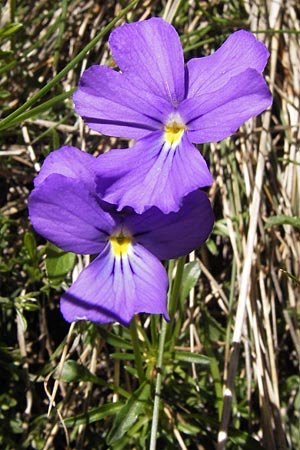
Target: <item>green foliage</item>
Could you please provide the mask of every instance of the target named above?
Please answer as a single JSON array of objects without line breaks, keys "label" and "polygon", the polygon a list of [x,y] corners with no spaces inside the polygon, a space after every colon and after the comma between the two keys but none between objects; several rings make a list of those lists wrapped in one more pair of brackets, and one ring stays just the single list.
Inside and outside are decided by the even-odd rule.
[{"label": "green foliage", "polygon": [[57,247],[52,243],[48,243],[46,251],[46,268],[48,277],[53,286],[60,286],[64,280],[67,274],[71,271],[74,266],[76,258],[75,254],[69,252],[65,252]]}]

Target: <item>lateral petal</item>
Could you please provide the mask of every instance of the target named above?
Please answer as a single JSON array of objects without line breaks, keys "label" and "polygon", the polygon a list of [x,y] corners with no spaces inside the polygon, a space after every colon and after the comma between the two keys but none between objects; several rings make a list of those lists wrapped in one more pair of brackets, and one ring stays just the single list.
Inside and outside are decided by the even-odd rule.
[{"label": "lateral petal", "polygon": [[110,36],[109,41],[113,57],[126,76],[130,77],[131,82],[139,89],[145,90],[166,100],[176,107],[184,97],[185,89],[184,61],[182,48],[179,37],[174,27],[160,18],[153,18],[142,21],[123,25],[112,32]]},{"label": "lateral petal", "polygon": [[136,142],[134,146],[128,149],[115,149],[97,157],[97,169],[98,177],[96,177],[97,191],[105,201],[118,205],[118,210],[130,205],[139,215],[154,205],[165,213],[176,211],[180,208],[183,198],[189,193],[200,187],[212,185],[212,178],[206,163],[198,150],[192,145],[184,134],[181,141],[176,148],[166,149],[162,132],[154,132]]},{"label": "lateral petal", "polygon": [[154,207],[142,214],[138,214],[130,216],[125,219],[125,224],[134,236],[135,240],[140,243],[160,259],[171,259],[185,255],[199,247],[208,237],[212,229],[214,222],[214,217],[212,209],[206,193],[203,191],[197,190],[187,195],[183,200],[182,205],[179,211],[165,214],[158,209]]},{"label": "lateral petal", "polygon": [[180,113],[187,125],[189,138],[191,142],[202,143],[222,140],[232,134],[248,119],[259,114],[272,104],[272,97],[268,87],[264,79],[259,73],[252,69],[249,69],[239,75],[231,78],[226,85],[219,90],[211,94],[202,95],[185,100],[180,106]]},{"label": "lateral petal", "polygon": [[82,271],[77,279],[69,289],[63,294],[60,305],[62,314],[67,321],[88,320],[102,324],[110,322],[117,321],[124,325],[128,326],[134,314],[140,313],[163,314],[168,321],[167,302],[168,281],[165,269],[156,257],[138,244],[133,245],[128,255],[119,259],[114,258],[109,243],[100,254],[88,267]]},{"label": "lateral petal", "polygon": [[251,68],[261,73],[266,65],[269,55],[268,49],[263,43],[258,41],[253,34],[244,30],[240,30],[231,34],[219,49],[211,55],[204,57],[191,59],[187,64],[186,71],[187,69],[188,91],[187,98],[213,92],[225,86],[231,78]]},{"label": "lateral petal", "polygon": [[59,247],[66,251],[82,254],[95,254],[100,252],[106,243],[111,231],[115,228],[117,217],[114,220],[109,213],[102,210],[96,196],[94,196],[80,180],[76,180],[62,175],[52,174],[47,177],[38,187],[33,190],[28,199],[28,204],[30,219],[36,231],[41,235]]}]

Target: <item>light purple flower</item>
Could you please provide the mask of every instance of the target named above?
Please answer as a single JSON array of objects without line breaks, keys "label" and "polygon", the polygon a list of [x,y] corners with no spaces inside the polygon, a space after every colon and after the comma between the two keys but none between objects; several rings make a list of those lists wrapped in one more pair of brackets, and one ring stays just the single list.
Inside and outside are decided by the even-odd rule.
[{"label": "light purple flower", "polygon": [[158,209],[154,207],[139,216],[130,207],[118,213],[114,206],[102,201],[97,195],[94,182],[101,158],[96,158],[73,147],[63,147],[47,156],[39,175],[35,181],[35,187],[28,200],[30,219],[37,232],[64,250],[82,254],[98,255],[80,274],[78,278],[62,296],[60,305],[63,316],[68,321],[85,319],[100,323],[116,321],[128,326],[133,315],[140,312],[162,314],[168,319],[167,305],[166,301],[168,285],[167,274],[160,260],[179,257],[198,247],[206,240],[213,226],[213,214],[206,192],[194,191],[183,200],[182,208],[176,213],[164,214]]},{"label": "light purple flower", "polygon": [[140,213],[154,205],[166,213],[178,210],[184,197],[197,188],[211,185],[212,178],[205,161],[192,142],[198,144],[221,140],[231,135],[247,120],[265,110],[271,103],[271,94],[261,74],[266,64],[269,54],[267,48],[250,33],[243,30],[233,33],[215,53],[206,57],[192,59],[184,66],[183,53],[177,31],[162,19],[153,18],[144,21],[123,25],[112,32],[109,41],[113,57],[121,71],[120,73],[107,66],[92,66],[84,72],[77,91],[73,96],[76,110],[92,129],[108,135],[138,139],[133,147],[125,150],[115,149],[101,156],[101,179],[108,178],[107,184],[102,183],[98,190],[107,201],[118,205],[119,210],[128,205]]}]

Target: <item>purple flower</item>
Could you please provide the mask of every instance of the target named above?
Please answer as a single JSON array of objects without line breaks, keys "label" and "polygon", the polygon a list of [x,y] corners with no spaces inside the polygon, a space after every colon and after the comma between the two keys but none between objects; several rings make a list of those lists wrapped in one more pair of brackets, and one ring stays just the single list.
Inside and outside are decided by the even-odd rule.
[{"label": "purple flower", "polygon": [[116,321],[128,326],[133,315],[140,312],[162,314],[168,319],[166,300],[168,285],[167,274],[160,260],[179,257],[196,248],[206,240],[213,226],[213,213],[206,193],[196,190],[183,200],[182,208],[177,213],[164,214],[158,209],[153,207],[139,216],[130,207],[118,213],[114,206],[103,202],[96,193],[94,180],[101,160],[73,147],[63,147],[59,150],[51,153],[46,159],[40,173],[35,181],[35,187],[28,200],[30,219],[37,232],[64,250],[76,253],[97,255],[93,261],[82,271],[77,279],[62,296],[60,305],[63,316],[68,321],[85,319],[100,323]]},{"label": "purple flower", "polygon": [[184,197],[197,188],[211,185],[212,178],[205,161],[192,142],[198,144],[221,140],[231,135],[249,118],[263,112],[271,103],[271,94],[261,74],[266,64],[269,54],[267,48],[250,33],[243,30],[233,33],[215,53],[206,57],[192,59],[184,66],[183,52],[177,32],[171,25],[158,18],[124,25],[112,32],[109,41],[113,57],[122,72],[118,72],[107,66],[92,66],[84,72],[74,99],[76,110],[92,129],[107,135],[137,139],[133,147],[125,150],[115,149],[101,156],[101,180],[107,177],[107,183],[101,183],[99,191],[107,201],[118,205],[119,210],[128,205],[140,213],[154,205],[166,213],[178,210]]}]

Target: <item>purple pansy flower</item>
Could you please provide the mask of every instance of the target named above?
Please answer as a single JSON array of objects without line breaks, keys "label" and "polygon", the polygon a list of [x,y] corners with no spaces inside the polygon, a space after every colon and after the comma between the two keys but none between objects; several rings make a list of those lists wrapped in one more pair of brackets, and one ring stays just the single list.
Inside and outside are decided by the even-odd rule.
[{"label": "purple pansy flower", "polygon": [[64,250],[82,254],[98,255],[80,274],[78,278],[62,296],[60,305],[63,316],[68,322],[84,319],[100,323],[116,321],[128,326],[133,315],[140,312],[162,314],[168,320],[167,299],[168,280],[166,272],[160,260],[179,257],[196,248],[206,240],[213,226],[213,213],[206,193],[198,190],[184,198],[181,209],[175,213],[165,214],[153,206],[142,215],[136,214],[130,207],[118,213],[114,206],[102,201],[97,194],[95,180],[100,160],[73,147],[63,147],[47,156],[39,175],[35,181],[35,188],[30,195],[28,201],[30,219],[37,232]]},{"label": "purple pansy flower", "polygon": [[233,33],[215,53],[206,57],[192,59],[184,66],[183,52],[177,32],[171,25],[158,17],[143,21],[124,25],[111,32],[109,41],[113,57],[122,72],[106,66],[92,66],[84,72],[74,97],[75,109],[92,129],[107,135],[137,139],[131,149],[115,149],[101,156],[100,179],[107,178],[107,183],[100,182],[99,191],[106,201],[117,204],[119,210],[128,205],[140,213],[154,205],[166,213],[178,210],[184,197],[197,188],[211,185],[212,178],[205,161],[193,143],[198,144],[221,140],[231,135],[248,119],[262,112],[271,104],[271,94],[261,74],[266,64],[269,54],[267,48],[250,33],[243,30]]}]

